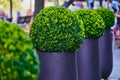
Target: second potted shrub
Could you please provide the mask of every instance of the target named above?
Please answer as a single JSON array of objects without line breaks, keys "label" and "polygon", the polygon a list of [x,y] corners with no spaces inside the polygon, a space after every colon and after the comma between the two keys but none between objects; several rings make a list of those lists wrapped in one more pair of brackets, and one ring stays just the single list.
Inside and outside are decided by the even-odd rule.
[{"label": "second potted shrub", "polygon": [[101,76],[103,79],[107,79],[111,73],[112,72],[113,62],[113,57],[112,52],[113,54],[112,49],[112,37],[111,28],[114,24],[115,17],[113,12],[109,9],[105,8],[99,8],[95,10],[98,14],[102,17],[105,24],[105,29],[104,34],[99,40],[99,50],[100,60],[101,72]]},{"label": "second potted shrub", "polygon": [[104,23],[101,17],[102,16],[100,16],[95,12],[91,10],[85,9],[81,9],[74,12],[78,15],[79,15],[79,18],[82,18],[84,24],[85,32],[85,38],[83,42],[83,44],[77,53],[77,59],[78,75],[78,80],[100,80],[100,70],[99,59],[98,42],[98,38],[102,36],[103,35],[104,27]]},{"label": "second potted shrub", "polygon": [[76,80],[76,72],[75,53],[82,43],[84,34],[84,29],[82,20],[80,21],[79,21],[77,16],[68,9],[63,7],[57,6],[53,6],[51,7],[45,8],[42,10],[40,12],[35,18],[30,28],[30,36],[35,47],[36,47],[41,63],[41,72],[39,76],[39,79],[42,80]]}]

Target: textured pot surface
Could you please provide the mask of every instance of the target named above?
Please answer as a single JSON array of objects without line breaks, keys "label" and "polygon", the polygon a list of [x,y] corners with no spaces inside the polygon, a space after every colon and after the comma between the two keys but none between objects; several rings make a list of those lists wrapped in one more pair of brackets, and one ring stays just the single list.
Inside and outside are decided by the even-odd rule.
[{"label": "textured pot surface", "polygon": [[98,46],[98,39],[85,39],[83,43],[83,44],[79,50],[77,54],[77,62],[78,76],[78,80],[100,80],[100,66],[99,61]]},{"label": "textured pot surface", "polygon": [[113,59],[112,55],[113,57],[112,46],[112,36],[110,28],[106,28],[108,29],[105,29],[104,35],[99,39],[99,54],[100,58],[101,72],[101,76],[103,79],[107,79],[108,78],[112,71],[113,65]]},{"label": "textured pot surface", "polygon": [[40,67],[41,71],[39,75],[39,80],[76,80],[76,68],[75,64],[76,66],[75,61],[75,53],[64,53],[50,52],[51,53],[47,52],[43,52],[37,51],[37,52],[39,56],[40,62],[41,62]]}]

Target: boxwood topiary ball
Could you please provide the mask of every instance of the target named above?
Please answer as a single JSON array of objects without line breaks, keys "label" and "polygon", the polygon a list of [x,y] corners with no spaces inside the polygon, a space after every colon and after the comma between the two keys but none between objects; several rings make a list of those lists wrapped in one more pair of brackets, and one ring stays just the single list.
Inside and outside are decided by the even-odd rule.
[{"label": "boxwood topiary ball", "polygon": [[24,31],[17,25],[4,22],[0,21],[0,80],[36,80],[38,75],[37,75],[39,71],[39,61],[37,56],[33,48],[33,46],[30,39],[28,39],[24,33]]},{"label": "boxwood topiary ball", "polygon": [[105,28],[109,28],[113,26],[114,24],[115,17],[113,12],[109,9],[105,8],[98,8],[94,10],[102,17],[105,24]]},{"label": "boxwood topiary ball", "polygon": [[84,34],[84,28],[82,20],[79,21],[78,18],[79,17],[75,15],[77,14],[72,13],[69,9],[59,6],[50,6],[52,7],[45,8],[42,10],[40,12],[35,18],[30,28],[30,36],[34,45],[38,50],[48,52],[75,52],[81,45],[83,40]]},{"label": "boxwood topiary ball", "polygon": [[82,18],[85,30],[85,38],[88,39],[93,39],[101,37],[103,34],[105,26],[103,21],[100,15],[99,15],[94,11],[86,9],[80,9],[74,12],[80,17],[78,18]]}]

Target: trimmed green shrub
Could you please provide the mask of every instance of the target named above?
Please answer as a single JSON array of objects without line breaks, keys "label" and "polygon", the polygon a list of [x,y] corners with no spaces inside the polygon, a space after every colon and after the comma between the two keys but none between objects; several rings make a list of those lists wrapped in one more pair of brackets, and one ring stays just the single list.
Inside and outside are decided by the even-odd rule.
[{"label": "trimmed green shrub", "polygon": [[32,44],[31,40],[27,38],[23,30],[17,25],[4,22],[0,21],[0,80],[36,80],[38,75],[37,75],[39,71],[39,61]]},{"label": "trimmed green shrub", "polygon": [[102,17],[105,24],[105,28],[109,28],[113,26],[114,24],[115,17],[114,14],[110,9],[106,8],[98,8],[94,10]]},{"label": "trimmed green shrub", "polygon": [[80,9],[74,12],[75,13],[79,16],[80,20],[82,18],[85,30],[85,38],[88,39],[93,39],[101,37],[103,34],[105,26],[103,21],[100,15],[99,15],[95,12],[91,10],[85,9]]},{"label": "trimmed green shrub", "polygon": [[43,51],[48,52],[75,52],[81,45],[83,40],[84,34],[84,28],[82,20],[79,21],[78,16],[77,16],[68,9],[60,6],[50,6],[52,7],[45,8],[42,10],[40,12],[35,18],[30,28],[30,36],[35,47],[39,50],[45,52]]}]

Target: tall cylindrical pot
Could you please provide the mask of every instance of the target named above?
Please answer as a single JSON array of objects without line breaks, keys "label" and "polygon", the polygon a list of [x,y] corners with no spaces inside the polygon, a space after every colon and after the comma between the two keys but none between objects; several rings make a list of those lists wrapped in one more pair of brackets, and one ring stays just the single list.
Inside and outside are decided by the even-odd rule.
[{"label": "tall cylindrical pot", "polygon": [[41,64],[40,65],[40,71],[41,69],[39,76],[39,80],[76,80],[76,68],[75,57],[75,53],[66,53],[50,52],[43,52],[37,51],[38,55],[39,55],[39,59]]},{"label": "tall cylindrical pot", "polygon": [[100,38],[99,39],[99,52],[100,60],[101,72],[101,76],[103,79],[107,79],[110,75],[112,71],[113,65],[113,61],[112,48],[112,38],[111,29],[110,28],[106,28],[104,32],[104,35]]},{"label": "tall cylindrical pot", "polygon": [[78,80],[100,80],[100,67],[99,60],[98,45],[98,39],[85,39],[83,42],[83,44],[79,50],[78,49],[77,56],[77,69],[78,73],[77,71]]}]

